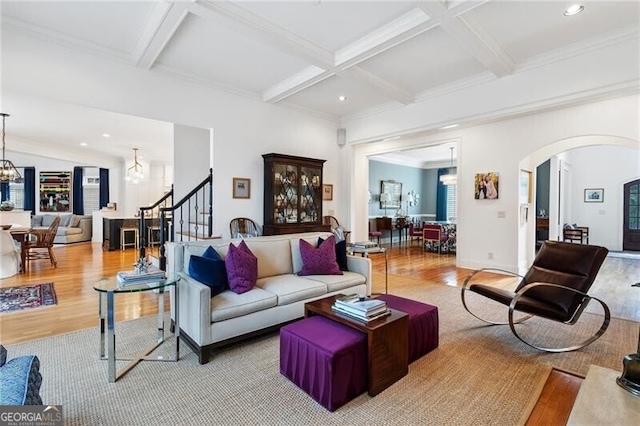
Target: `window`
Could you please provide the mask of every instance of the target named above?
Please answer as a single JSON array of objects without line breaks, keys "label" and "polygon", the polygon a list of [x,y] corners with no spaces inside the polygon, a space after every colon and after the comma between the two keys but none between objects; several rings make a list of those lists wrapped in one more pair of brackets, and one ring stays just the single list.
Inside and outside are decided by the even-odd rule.
[{"label": "window", "polygon": [[24,208],[24,183],[22,182],[19,183],[15,182],[9,182],[9,200],[14,204],[15,208],[22,209]]},{"label": "window", "polygon": [[447,202],[446,211],[446,220],[448,221],[455,222],[457,215],[457,185],[453,184],[449,184],[451,185],[446,185],[446,191],[447,195],[446,198]]},{"label": "window", "polygon": [[99,181],[99,177],[93,176],[85,176],[83,180],[83,210],[85,214],[89,214],[100,209],[99,202],[100,190]]}]

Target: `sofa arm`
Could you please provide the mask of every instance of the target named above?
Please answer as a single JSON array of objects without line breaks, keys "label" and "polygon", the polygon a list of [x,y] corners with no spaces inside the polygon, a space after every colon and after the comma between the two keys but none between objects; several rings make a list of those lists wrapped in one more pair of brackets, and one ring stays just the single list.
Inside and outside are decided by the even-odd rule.
[{"label": "sofa arm", "polygon": [[361,274],[366,278],[366,287],[367,285],[366,295],[369,296],[371,295],[371,288],[372,284],[371,279],[371,274],[372,270],[371,265],[371,259],[364,257],[351,255],[347,255],[347,266],[349,271]]},{"label": "sofa arm", "polygon": [[[202,346],[208,344],[210,331],[211,317],[211,292],[209,287],[201,283],[184,273],[177,273],[181,278],[177,285],[179,286],[179,327],[191,337],[197,344]],[[171,310],[171,316],[175,321],[175,311]],[[172,299],[174,299],[174,290],[172,287],[171,291]]]},{"label": "sofa arm", "polygon": [[89,217],[87,218],[83,218],[79,220],[78,226],[82,231],[82,236],[83,240],[91,240],[92,236],[92,219],[93,218]]}]

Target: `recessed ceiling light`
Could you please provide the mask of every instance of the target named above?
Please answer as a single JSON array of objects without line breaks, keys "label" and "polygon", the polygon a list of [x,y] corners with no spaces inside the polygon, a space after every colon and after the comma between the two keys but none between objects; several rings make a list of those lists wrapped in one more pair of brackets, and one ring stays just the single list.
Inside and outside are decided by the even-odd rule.
[{"label": "recessed ceiling light", "polygon": [[346,96],[342,95],[338,97],[338,100],[340,101],[344,101],[348,98]]},{"label": "recessed ceiling light", "polygon": [[572,16],[577,14],[583,11],[584,10],[584,6],[576,4],[571,6],[564,11],[564,15],[567,16]]},{"label": "recessed ceiling light", "polygon": [[81,141],[80,146],[87,146],[87,143],[83,142],[82,143]]},{"label": "recessed ceiling light", "polygon": [[440,128],[442,130],[454,128],[459,126],[459,124],[450,124],[452,125],[448,125]]},{"label": "recessed ceiling light", "polygon": [[103,133],[102,136],[105,138],[110,138],[111,136],[111,135],[107,133]]}]

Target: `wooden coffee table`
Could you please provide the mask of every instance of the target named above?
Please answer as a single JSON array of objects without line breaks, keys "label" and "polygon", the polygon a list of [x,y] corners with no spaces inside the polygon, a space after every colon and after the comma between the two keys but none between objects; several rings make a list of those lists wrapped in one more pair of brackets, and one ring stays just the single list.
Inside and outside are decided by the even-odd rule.
[{"label": "wooden coffee table", "polygon": [[367,335],[368,345],[367,355],[368,373],[368,392],[370,396],[375,396],[404,376],[408,373],[408,314],[391,309],[391,315],[368,323],[349,318],[333,311],[331,308],[336,298],[344,295],[335,295],[305,304],[305,316],[320,315],[357,330]]}]

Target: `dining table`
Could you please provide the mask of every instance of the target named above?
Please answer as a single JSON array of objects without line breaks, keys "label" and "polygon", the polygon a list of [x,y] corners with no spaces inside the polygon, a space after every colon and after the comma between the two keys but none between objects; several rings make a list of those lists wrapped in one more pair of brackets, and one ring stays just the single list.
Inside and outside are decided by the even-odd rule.
[{"label": "dining table", "polygon": [[26,244],[24,244],[27,239],[27,237],[31,231],[31,228],[23,227],[13,227],[9,229],[9,233],[11,234],[12,238],[20,244],[20,256],[21,260],[20,269],[20,273],[26,273],[27,264],[26,259],[27,255],[27,251]]}]

